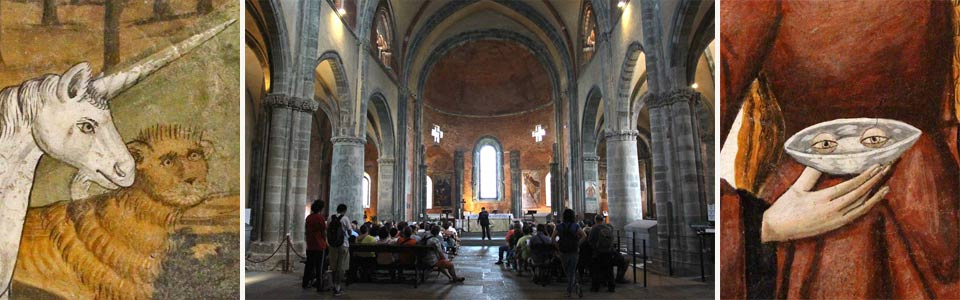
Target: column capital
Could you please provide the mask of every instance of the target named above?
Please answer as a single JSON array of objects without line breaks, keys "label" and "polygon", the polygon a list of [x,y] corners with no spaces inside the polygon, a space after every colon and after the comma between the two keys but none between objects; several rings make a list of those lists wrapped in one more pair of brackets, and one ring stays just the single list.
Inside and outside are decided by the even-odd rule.
[{"label": "column capital", "polygon": [[319,104],[310,99],[300,98],[277,93],[271,93],[265,97],[264,101],[265,105],[274,108],[287,108],[298,111],[313,112],[319,108]]},{"label": "column capital", "polygon": [[624,130],[622,131],[609,131],[605,132],[605,137],[608,142],[619,141],[636,141],[639,134],[637,130]]},{"label": "column capital", "polygon": [[395,163],[395,159],[393,158],[380,158],[378,159],[377,160],[378,164],[393,164]]},{"label": "column capital", "polygon": [[363,138],[347,136],[336,136],[330,139],[333,144],[346,144],[361,145],[365,144],[365,140]]},{"label": "column capital", "polygon": [[588,162],[598,162],[600,159],[598,155],[588,153],[583,155],[583,161]]},{"label": "column capital", "polygon": [[694,103],[702,97],[702,94],[692,88],[684,86],[684,87],[675,88],[665,92],[653,95],[649,101],[649,108],[653,109],[672,105],[676,103],[688,103],[686,104]]}]

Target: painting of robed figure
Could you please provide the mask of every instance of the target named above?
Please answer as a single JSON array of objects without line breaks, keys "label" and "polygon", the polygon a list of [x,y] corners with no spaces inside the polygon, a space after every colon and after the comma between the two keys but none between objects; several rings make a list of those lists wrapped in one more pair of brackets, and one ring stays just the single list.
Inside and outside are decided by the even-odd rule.
[{"label": "painting of robed figure", "polygon": [[836,299],[911,298],[960,298],[960,158],[957,151],[957,56],[957,4],[949,1],[781,1],[726,1],[721,6],[721,55],[720,62],[722,147],[717,169],[721,180],[720,219],[720,297],[725,299],[766,298]]}]

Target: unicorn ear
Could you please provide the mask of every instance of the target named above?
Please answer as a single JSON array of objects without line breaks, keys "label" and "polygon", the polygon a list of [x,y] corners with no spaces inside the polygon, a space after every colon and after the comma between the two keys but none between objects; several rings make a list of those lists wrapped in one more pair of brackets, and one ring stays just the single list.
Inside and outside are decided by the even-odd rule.
[{"label": "unicorn ear", "polygon": [[57,87],[57,97],[63,102],[70,100],[79,101],[83,99],[83,95],[85,94],[91,78],[91,70],[89,64],[85,62],[82,62],[72,67],[65,73],[61,77]]}]

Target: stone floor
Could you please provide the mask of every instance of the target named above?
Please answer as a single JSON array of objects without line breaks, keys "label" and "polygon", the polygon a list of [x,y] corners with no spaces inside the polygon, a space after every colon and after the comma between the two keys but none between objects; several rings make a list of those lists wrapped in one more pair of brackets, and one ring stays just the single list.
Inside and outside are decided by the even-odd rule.
[{"label": "stone floor", "polygon": [[[494,264],[497,259],[497,247],[471,246],[462,248],[460,256],[453,258],[458,274],[467,280],[461,284],[448,284],[445,276],[435,277],[436,273],[429,275],[425,283],[415,289],[411,284],[389,283],[363,283],[353,284],[345,288],[346,294],[338,299],[495,299],[499,300],[530,299],[562,299],[565,284],[555,282],[544,287],[532,283],[529,273],[520,278],[513,272]],[[600,292],[593,293],[584,288],[584,299],[713,299],[715,289],[712,278],[707,278],[707,283],[699,282],[699,276],[695,279],[677,278],[648,274],[648,287],[642,287],[642,270],[637,270],[638,284],[619,284],[615,293]],[[318,293],[315,289],[300,289],[300,274],[275,272],[247,272],[245,278],[246,299],[333,299],[331,292]],[[628,269],[627,279],[632,281],[631,273]]]}]

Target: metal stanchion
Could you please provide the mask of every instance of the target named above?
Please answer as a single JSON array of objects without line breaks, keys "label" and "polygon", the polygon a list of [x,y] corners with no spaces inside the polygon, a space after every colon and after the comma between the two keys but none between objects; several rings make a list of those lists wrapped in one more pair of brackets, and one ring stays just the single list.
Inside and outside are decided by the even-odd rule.
[{"label": "metal stanchion", "polygon": [[617,235],[617,247],[616,245],[617,252],[619,252],[621,248],[621,241],[620,230],[618,230],[616,231]]},{"label": "metal stanchion", "polygon": [[702,234],[698,234],[699,239],[700,243],[700,248],[699,255],[700,261],[701,281],[706,282],[704,266],[704,258],[703,254],[704,250],[704,238]]},{"label": "metal stanchion", "polygon": [[632,247],[633,269],[633,283],[636,284],[637,282],[636,270],[638,266],[636,259],[637,258],[636,239],[636,232],[632,232]]},{"label": "metal stanchion", "polygon": [[669,276],[673,277],[672,258],[672,236],[668,236],[668,250],[667,254],[668,266],[668,270]]},{"label": "metal stanchion", "polygon": [[643,274],[643,286],[647,288],[647,269],[646,264],[648,261],[646,250],[646,241],[644,238],[643,243],[643,253],[642,257],[644,265]]},{"label": "metal stanchion", "polygon": [[290,272],[292,271],[290,267],[290,247],[291,249],[290,237],[288,233],[285,237],[285,241],[287,245],[285,252],[285,256],[286,256],[284,264],[284,272]]}]

